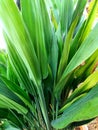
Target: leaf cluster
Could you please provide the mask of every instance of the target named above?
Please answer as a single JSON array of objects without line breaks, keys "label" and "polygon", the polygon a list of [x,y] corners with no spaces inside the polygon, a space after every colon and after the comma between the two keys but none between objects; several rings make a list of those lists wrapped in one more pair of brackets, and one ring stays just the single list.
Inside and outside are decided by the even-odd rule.
[{"label": "leaf cluster", "polygon": [[98,116],[98,103],[97,105],[98,97],[98,41],[98,23],[92,30],[93,23],[96,17],[96,13],[98,6],[98,0],[95,0],[91,12],[86,20],[83,14],[87,1],[88,0],[20,0],[21,9],[19,10],[13,0],[0,0],[0,20],[2,24],[3,28],[3,33],[6,43],[7,48],[7,52],[0,51],[0,118],[9,120],[11,124],[20,129],[33,130],[38,130],[69,129],[77,125],[85,123]]}]

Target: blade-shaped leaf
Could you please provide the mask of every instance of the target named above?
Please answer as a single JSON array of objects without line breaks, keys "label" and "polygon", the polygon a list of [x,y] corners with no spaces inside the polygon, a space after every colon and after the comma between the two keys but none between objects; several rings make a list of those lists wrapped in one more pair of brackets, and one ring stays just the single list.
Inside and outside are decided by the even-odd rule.
[{"label": "blade-shaped leaf", "polygon": [[93,54],[98,48],[98,43],[97,45],[98,39],[98,35],[97,37],[98,31],[98,23],[88,36],[87,38],[84,42],[80,47],[69,63],[66,68],[61,78],[57,84],[55,88],[54,92],[57,98],[58,96],[62,90],[65,84],[65,80],[66,76],[70,73],[77,67],[81,64]]},{"label": "blade-shaped leaf", "polygon": [[34,108],[32,104],[31,106],[31,102],[29,96],[27,95],[25,91],[24,91],[18,86],[12,82],[8,80],[4,77],[0,77],[0,78],[12,92],[20,98],[24,103],[25,104],[33,111],[31,112],[35,112],[35,106]]},{"label": "blade-shaped leaf", "polygon": [[60,17],[61,26],[61,30],[63,35],[66,35],[68,31],[68,29],[72,19],[73,7],[73,1],[71,0],[66,1],[68,0],[62,0],[61,3],[61,9],[60,13],[62,13],[60,15],[61,19]]},{"label": "blade-shaped leaf", "polygon": [[40,0],[41,13],[43,26],[44,32],[45,45],[47,50],[47,54],[49,58],[50,52],[50,51],[52,43],[53,35],[52,37],[52,32],[53,32],[51,23],[48,9],[46,2],[48,1],[45,0]]},{"label": "blade-shaped leaf", "polygon": [[[8,54],[10,62],[9,60],[9,64],[11,64],[13,68],[13,70],[8,70],[11,71],[10,74],[11,72],[12,74],[12,71],[15,71],[15,73],[25,89],[29,92],[29,93],[34,94],[34,87],[32,83],[31,82],[27,69],[25,65],[25,64],[22,59],[19,55],[17,51],[13,46],[11,43],[11,42],[7,35],[5,33],[5,38],[8,50]],[[11,77],[9,78],[12,78],[12,75],[10,75]]]},{"label": "blade-shaped leaf", "polygon": [[7,56],[6,52],[5,52],[1,50],[0,51],[0,75],[7,76]]},{"label": "blade-shaped leaf", "polygon": [[92,56],[90,58],[86,60],[83,66],[80,65],[79,68],[78,66],[74,73],[74,77],[79,78],[83,78],[83,76],[87,77],[88,76],[94,72],[96,70],[98,61],[98,50],[96,50]]},{"label": "blade-shaped leaf", "polygon": [[28,110],[26,108],[12,100],[1,94],[0,95],[0,108],[4,108],[16,110],[18,112],[22,114],[27,114]]},{"label": "blade-shaped leaf", "polygon": [[50,60],[50,65],[52,69],[53,77],[56,78],[57,69],[58,61],[58,50],[57,39],[54,33],[54,37],[51,49]]},{"label": "blade-shaped leaf", "polygon": [[87,0],[78,0],[77,3],[75,10],[73,14],[73,21],[78,15],[80,18],[80,20],[82,15],[87,2]]},{"label": "blade-shaped leaf", "polygon": [[88,36],[86,40],[84,41],[83,46],[82,44],[76,53],[73,57],[72,59],[66,68],[64,72],[64,74],[68,75],[66,74],[69,73],[80,64],[92,55],[98,48],[98,44],[97,43],[98,39],[97,35],[98,31],[98,23]]},{"label": "blade-shaped leaf", "polygon": [[6,109],[1,109],[0,107],[0,118],[3,119],[8,119],[10,122],[15,123],[13,124],[19,128],[25,128],[24,123],[23,125],[24,120],[23,122],[23,117],[19,114],[13,111]]},{"label": "blade-shaped leaf", "polygon": [[98,6],[98,1],[96,0],[94,1],[94,5],[93,8],[89,16],[84,22],[82,25],[82,26],[78,32],[77,33],[77,34],[74,39],[72,43],[70,55],[70,58],[72,58],[72,57],[75,53],[79,47],[83,42],[88,35],[92,28],[92,26],[94,22],[97,10]]},{"label": "blade-shaped leaf", "polygon": [[[22,0],[21,4],[22,6],[22,15],[25,22],[30,35],[31,36],[34,48],[39,61],[40,65],[43,78],[46,78],[48,73],[48,64],[46,48],[45,39],[47,35],[46,43],[50,41],[49,37],[50,35],[49,30],[50,32],[48,25],[50,25],[49,23],[47,10],[44,9],[46,8],[44,0],[39,2],[38,0],[28,0],[24,1]],[[47,25],[48,29],[46,33],[46,28],[44,27],[46,23],[47,22]],[[45,28],[45,32],[44,34],[44,30]],[[45,13],[44,14],[44,15],[41,14]],[[48,43],[47,43],[48,45],[50,44]],[[47,21],[45,21],[46,19]],[[47,16],[44,16],[45,15]]]},{"label": "blade-shaped leaf", "polygon": [[75,98],[81,95],[82,94],[87,92],[94,86],[98,83],[98,71],[95,72],[89,76],[88,77],[87,79],[78,86],[79,87],[75,89],[75,90],[72,94],[67,100],[66,102],[70,102],[71,101]]},{"label": "blade-shaped leaf", "polygon": [[71,25],[67,35],[64,42],[64,46],[61,57],[58,70],[58,75],[57,79],[59,80],[67,64],[70,50],[70,46],[72,39],[74,31],[78,21],[78,17],[73,21],[72,25]]},{"label": "blade-shaped leaf", "polygon": [[18,103],[24,106],[24,104],[21,99],[16,96],[12,91],[11,92],[9,88],[7,88],[7,87],[1,79],[0,80],[0,94],[1,94],[12,100],[13,100]]},{"label": "blade-shaped leaf", "polygon": [[[2,23],[3,28],[7,35],[18,52],[21,58],[25,60],[24,61],[31,77],[34,82],[34,83],[37,87],[38,83],[39,85],[41,81],[40,68],[39,63],[36,55],[34,49],[33,45],[29,36],[27,30],[25,26],[22,18],[20,13],[15,4],[13,0],[4,0],[0,1],[0,6],[3,6],[1,7],[3,8],[0,7],[0,19]],[[4,10],[6,11],[3,11]]]},{"label": "blade-shaped leaf", "polygon": [[98,8],[98,0],[95,0],[93,6],[93,7],[87,20],[85,24],[84,29],[82,34],[83,34],[80,40],[81,41],[83,41],[85,38],[85,36],[86,38],[91,29],[93,24],[96,17],[96,13]]},{"label": "blade-shaped leaf", "polygon": [[81,121],[93,118],[97,116],[98,116],[98,108],[97,110],[98,104],[98,85],[96,85],[88,94],[79,100],[69,106],[60,117],[56,120],[52,121],[52,126],[55,128],[61,129],[66,127],[67,126],[71,123],[74,122]]}]

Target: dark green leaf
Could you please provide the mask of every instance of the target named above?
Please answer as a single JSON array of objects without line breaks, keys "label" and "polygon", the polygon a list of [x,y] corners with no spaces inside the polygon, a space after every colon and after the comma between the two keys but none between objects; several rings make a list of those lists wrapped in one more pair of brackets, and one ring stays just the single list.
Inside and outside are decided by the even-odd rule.
[{"label": "dark green leaf", "polygon": [[55,128],[61,129],[66,127],[67,126],[72,122],[82,121],[85,120],[93,118],[97,116],[98,116],[98,108],[97,110],[98,104],[97,105],[98,97],[98,85],[96,85],[88,94],[79,100],[69,106],[60,117],[56,120],[52,121],[52,126]]}]

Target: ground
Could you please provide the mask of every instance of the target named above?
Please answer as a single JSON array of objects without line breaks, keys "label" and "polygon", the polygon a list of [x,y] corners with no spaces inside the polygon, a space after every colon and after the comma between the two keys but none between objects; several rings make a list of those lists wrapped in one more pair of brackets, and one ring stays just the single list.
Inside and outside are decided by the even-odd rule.
[{"label": "ground", "polygon": [[96,118],[96,119],[89,123],[88,126],[88,130],[98,130],[98,118]]},{"label": "ground", "polygon": [[96,119],[87,124],[86,125],[75,128],[75,130],[98,130],[98,118],[96,118]]}]

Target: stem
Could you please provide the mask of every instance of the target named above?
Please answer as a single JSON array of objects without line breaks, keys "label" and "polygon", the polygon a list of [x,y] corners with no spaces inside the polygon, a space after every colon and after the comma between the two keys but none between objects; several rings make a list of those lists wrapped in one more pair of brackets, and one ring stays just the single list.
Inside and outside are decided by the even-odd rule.
[{"label": "stem", "polygon": [[39,90],[38,88],[39,99],[41,100],[39,100],[41,111],[42,109],[42,113],[46,124],[47,130],[50,130],[50,124],[47,110],[45,100],[43,90],[41,85]]},{"label": "stem", "polygon": [[[42,126],[42,123],[41,123],[42,121],[40,121],[35,116],[33,113],[31,113],[32,116],[31,117],[35,118],[33,120],[33,122],[36,121],[36,123],[37,125],[35,125],[37,127],[41,129],[41,128],[45,128]],[[40,120],[42,119],[42,118]],[[38,113],[39,114],[39,113]],[[40,116],[40,115],[39,116]]]},{"label": "stem", "polygon": [[[34,84],[31,90],[31,91],[34,95],[33,94],[36,105],[36,108],[37,110],[35,114],[35,119],[37,122],[41,130],[42,127],[44,129],[43,123],[44,125],[43,120],[41,110],[39,104],[38,96],[34,86]],[[32,114],[33,114],[33,113],[32,112]],[[33,116],[34,118],[34,115]]]},{"label": "stem", "polygon": [[54,95],[52,95],[51,106],[52,106],[52,110],[53,120],[55,119],[55,112],[54,99]]},{"label": "stem", "polygon": [[[45,124],[44,125],[43,118],[44,118],[44,120],[46,124],[47,130],[50,130],[50,123],[49,123],[48,112],[47,112],[46,103],[45,103],[44,93],[43,93],[43,90],[41,85],[39,85],[35,87],[37,88],[37,94],[34,88],[33,89],[34,92],[31,92],[34,93],[35,96],[34,96],[35,102],[36,102],[37,111],[38,111],[38,118],[41,125],[42,125],[43,129],[46,129],[45,127]],[[42,118],[42,115],[43,115],[43,118]],[[37,96],[37,95],[39,95]],[[39,106],[39,105],[41,105]],[[39,97],[38,96],[39,96]],[[38,97],[38,98],[37,97]],[[39,98],[39,99],[38,99]],[[40,111],[41,110],[41,111]]]},{"label": "stem", "polygon": [[[56,120],[58,116],[58,106],[59,104],[57,100],[56,107]],[[57,128],[56,130],[58,130]]]},{"label": "stem", "polygon": [[56,107],[56,120],[58,116],[58,104],[59,104],[57,100]]},{"label": "stem", "polygon": [[55,102],[56,102],[54,94],[55,83],[55,79],[53,85],[53,90],[51,102],[52,106],[53,116],[53,121],[55,118],[55,112],[56,114],[55,109]]}]

